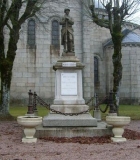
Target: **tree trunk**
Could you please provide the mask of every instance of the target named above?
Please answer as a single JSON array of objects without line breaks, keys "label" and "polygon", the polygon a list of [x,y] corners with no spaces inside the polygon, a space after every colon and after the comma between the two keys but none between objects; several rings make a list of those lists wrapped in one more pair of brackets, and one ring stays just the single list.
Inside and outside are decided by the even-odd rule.
[{"label": "tree trunk", "polygon": [[113,82],[113,92],[116,92],[114,93],[118,92],[119,86],[122,76],[122,67],[121,60],[122,56],[121,51],[121,38],[120,36],[116,36],[112,38],[115,39],[114,42],[114,52],[113,57],[112,55],[114,69],[113,74],[114,79]]},{"label": "tree trunk", "polygon": [[[42,5],[44,1],[34,0],[23,1],[21,0],[13,0],[9,5],[8,0],[3,0],[5,1],[0,1],[0,48],[0,68],[1,80],[1,84],[0,107],[0,114],[8,114],[9,112],[9,106],[10,92],[10,88],[12,75],[12,71],[14,60],[16,55],[17,45],[19,38],[19,31],[21,27],[21,26],[25,21],[27,19],[30,17],[33,17],[37,11],[41,8],[41,3]],[[4,27],[8,27],[6,28],[9,29],[9,40],[7,41],[4,40],[5,36]],[[9,43],[8,44],[8,50],[5,49],[5,42]],[[20,12],[24,11],[23,12],[23,13]],[[24,4],[26,3],[27,5]]]},{"label": "tree trunk", "polygon": [[8,46],[7,57],[2,59],[1,66],[1,95],[0,112],[0,113],[4,115],[9,114],[9,109],[10,93],[10,89],[12,74],[12,70],[15,57],[16,56],[17,44],[19,37],[19,32],[20,28],[19,26],[17,27],[13,27],[15,28],[10,31],[10,37]]},{"label": "tree trunk", "polygon": [[113,92],[115,93],[114,96],[114,102],[116,107],[116,111],[118,115],[119,113],[118,114],[119,105],[119,97],[116,96],[119,96],[119,88],[120,82],[122,78],[122,65],[121,61],[122,55],[121,50],[122,46],[121,42],[122,43],[123,34],[122,33],[122,26],[121,28],[122,21],[120,15],[118,13],[118,9],[119,8],[115,7],[113,9],[113,16],[114,18],[112,26],[112,31],[111,36],[112,34],[112,39],[114,47],[114,53],[112,57],[114,70],[113,71]]},{"label": "tree trunk", "polygon": [[10,85],[6,83],[9,82],[7,80],[9,76],[5,79],[3,78],[4,76],[1,72],[1,97],[0,110],[0,114],[4,115],[8,115],[9,113],[9,107],[10,93],[10,88],[8,86]]},{"label": "tree trunk", "polygon": [[121,49],[122,36],[121,29],[119,31],[118,29],[116,33],[116,30],[114,34],[112,34],[112,38],[114,46],[114,53],[112,57],[113,61],[113,68],[114,66],[113,75],[113,92],[115,93],[114,96],[114,102],[116,107],[116,111],[119,116],[119,111],[118,113],[119,109],[119,87],[122,77],[122,65],[121,60],[122,56]]}]

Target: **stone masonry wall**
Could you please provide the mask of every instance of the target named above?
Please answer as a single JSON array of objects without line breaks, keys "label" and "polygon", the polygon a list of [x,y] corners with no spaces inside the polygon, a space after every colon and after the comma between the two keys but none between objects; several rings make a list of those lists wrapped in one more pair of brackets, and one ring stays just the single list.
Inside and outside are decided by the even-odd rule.
[{"label": "stone masonry wall", "polygon": [[[22,26],[20,38],[18,46],[17,54],[14,63],[12,80],[11,89],[11,101],[16,103],[19,99],[23,103],[27,102],[28,95],[27,92],[31,89],[32,91],[36,91],[38,95],[44,99],[48,100],[52,102],[54,97],[55,87],[55,71],[53,70],[53,66],[60,57],[62,53],[63,49],[61,45],[59,49],[55,49],[51,44],[51,24],[52,20],[56,19],[56,20],[60,21],[60,19],[64,14],[64,9],[69,6],[70,10],[71,10],[70,14],[73,18],[75,22],[74,27],[73,25],[74,30],[75,50],[75,54],[80,60],[82,56],[81,45],[82,47],[81,41],[82,37],[81,32],[81,19],[80,10],[81,8],[77,2],[73,0],[69,1],[65,1],[65,4],[62,0],[57,3],[50,2],[50,6],[46,6],[46,10],[43,13],[44,17],[40,17],[41,23],[35,18],[36,24],[36,47],[30,48],[27,44],[27,25],[28,21]],[[60,43],[61,41],[61,25],[60,27]]]},{"label": "stone masonry wall", "polygon": [[[139,52],[140,46],[131,45],[127,45],[122,47],[122,57],[123,73],[121,82],[120,87],[120,103],[125,104],[139,104],[140,98],[140,74],[139,76],[140,68],[140,56]],[[113,72],[113,65],[111,60],[113,52],[113,48],[112,47],[108,47],[106,51],[107,59],[106,63],[107,69],[107,77],[108,77],[107,88],[108,92],[111,88],[112,90],[113,82],[112,76]]]},{"label": "stone masonry wall", "polygon": [[[36,23],[36,44],[32,49],[27,43],[27,27],[28,21],[22,25],[22,28],[20,32],[20,38],[18,44],[18,48],[16,57],[14,63],[12,79],[11,88],[11,102],[19,102],[23,104],[27,103],[28,97],[27,91],[28,92],[30,88],[32,91],[36,91],[39,96],[50,103],[53,101],[55,93],[55,71],[53,70],[53,66],[60,57],[64,48],[61,45],[57,48],[51,45],[51,29],[52,21],[56,20],[60,21],[61,18],[64,14],[64,9],[68,7],[70,8],[70,16],[73,17],[74,21],[75,22],[73,26],[74,30],[74,34],[75,54],[85,66],[83,72],[83,94],[86,101],[90,99],[94,94],[95,92],[102,97],[106,95],[112,88],[112,74],[113,70],[112,62],[112,58],[113,48],[108,48],[107,50],[103,50],[103,44],[106,40],[110,38],[109,30],[100,27],[93,23],[91,19],[85,15],[84,8],[77,1],[73,0],[61,0],[58,2],[51,2],[44,4],[44,8],[40,17],[40,21],[34,18]],[[120,95],[125,99],[131,99],[131,101],[139,100],[138,99],[140,96],[140,78],[139,73],[140,63],[139,46],[127,46],[123,48],[123,56],[122,61],[124,65],[123,68],[123,78],[121,84],[121,88]],[[99,82],[96,84],[94,84],[94,56],[98,57],[99,63]],[[60,37],[60,44],[61,42],[61,25],[59,29]],[[138,28],[136,33],[140,32]]]}]

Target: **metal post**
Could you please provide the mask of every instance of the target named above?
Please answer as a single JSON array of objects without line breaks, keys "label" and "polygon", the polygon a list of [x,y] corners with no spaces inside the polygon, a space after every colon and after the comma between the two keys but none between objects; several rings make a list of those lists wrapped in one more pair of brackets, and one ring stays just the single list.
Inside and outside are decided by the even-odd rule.
[{"label": "metal post", "polygon": [[36,115],[37,117],[38,113],[36,105],[37,105],[36,99],[37,95],[36,92],[34,92],[33,97],[33,107],[34,115]]},{"label": "metal post", "polygon": [[100,110],[98,106],[98,96],[95,92],[94,98],[95,96],[94,106],[95,104],[94,111],[94,118],[98,119],[97,120],[97,121],[101,121],[101,114]]},{"label": "metal post", "polygon": [[94,98],[95,96],[95,100],[94,103],[96,104],[94,104],[96,109],[98,110],[100,108],[97,106],[98,102],[98,96],[95,92]]},{"label": "metal post", "polygon": [[33,94],[30,89],[28,93],[29,95],[29,99],[28,110],[27,114],[34,114],[33,107]]}]

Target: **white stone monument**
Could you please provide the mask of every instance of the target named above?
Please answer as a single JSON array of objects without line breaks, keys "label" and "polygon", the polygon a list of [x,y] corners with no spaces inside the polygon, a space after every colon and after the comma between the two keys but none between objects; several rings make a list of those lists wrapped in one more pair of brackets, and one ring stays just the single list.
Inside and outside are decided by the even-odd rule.
[{"label": "white stone monument", "polygon": [[[51,112],[48,116],[44,117],[43,122],[43,126],[46,127],[72,127],[70,126],[82,127],[97,126],[97,120],[91,116],[88,112],[82,114],[78,114],[78,113],[89,110],[89,106],[85,105],[85,101],[83,98],[82,77],[82,70],[84,66],[75,55],[74,48],[74,39],[73,30],[72,26],[74,23],[73,19],[69,16],[70,9],[66,9],[64,10],[65,14],[60,23],[60,25],[62,25],[61,35],[62,45],[64,45],[64,51],[61,58],[56,63],[53,67],[56,72],[55,93],[55,95],[54,104],[50,106],[50,108],[55,110],[61,112],[62,114]],[[66,113],[77,113],[77,115],[63,115]]]},{"label": "white stone monument", "polygon": [[[85,111],[89,109],[89,106],[85,105],[85,101],[83,98],[82,77],[82,70],[84,66],[75,56],[73,56],[66,55],[61,57],[61,59],[57,61],[57,63],[53,66],[56,73],[55,91],[55,95],[54,104],[49,107],[51,108],[62,113],[79,113]],[[43,126],[46,127],[53,127],[66,126],[64,127],[73,126],[86,126],[84,127],[93,126],[97,126],[97,120],[90,115],[90,113],[85,113],[77,115],[70,116],[70,115],[57,114],[51,111],[49,115],[44,117],[43,120]]]}]

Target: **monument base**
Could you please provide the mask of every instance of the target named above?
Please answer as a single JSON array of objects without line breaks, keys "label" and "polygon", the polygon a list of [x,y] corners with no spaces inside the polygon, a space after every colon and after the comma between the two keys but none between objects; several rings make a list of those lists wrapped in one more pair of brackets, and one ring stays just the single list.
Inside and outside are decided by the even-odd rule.
[{"label": "monument base", "polygon": [[[54,104],[50,106],[50,108],[63,113],[78,113],[83,111],[87,111],[89,108],[90,107],[84,104],[79,105],[77,104],[70,104],[72,105],[66,104],[61,105],[57,104],[57,105]],[[50,113],[54,113],[52,112],[50,111]]]},{"label": "monument base", "polygon": [[97,125],[97,120],[91,116],[91,115],[87,113],[88,114],[84,114],[76,116],[68,116],[57,114],[50,114],[47,116],[43,118],[43,126],[46,127],[67,127],[65,126],[69,127],[73,126],[74,127],[82,127],[80,126],[85,127],[92,126],[96,127]]},{"label": "monument base", "polygon": [[[55,91],[55,96],[54,103],[49,107],[52,109],[59,112],[52,112],[51,110],[49,115],[44,117],[43,120],[43,126],[37,129],[37,131],[39,135],[38,137],[42,137],[40,135],[51,137],[73,137],[82,136],[91,137],[94,135],[98,136],[98,132],[97,134],[95,134],[94,129],[98,128],[97,125],[97,119],[92,117],[88,111],[89,107],[85,104],[85,100],[83,98],[83,91],[82,86],[83,88],[82,77],[82,70],[84,66],[75,55],[76,54],[70,53],[65,54],[67,55],[63,54],[61,57],[56,63],[53,67],[53,68],[56,72]],[[72,113],[78,114],[76,115],[72,115]],[[66,115],[68,113],[71,115]],[[104,129],[106,130],[105,126]],[[65,114],[60,114],[63,113]]]},{"label": "monument base", "polygon": [[[61,105],[54,105],[54,104],[49,107],[54,110],[60,112],[57,114],[53,112],[50,112],[50,114],[44,117],[43,120],[43,126],[46,127],[63,127],[67,126],[68,127],[75,126],[82,127],[80,126],[91,127],[96,127],[97,125],[97,119],[92,117],[90,113],[88,112],[86,113],[82,113],[82,112],[87,111],[89,108],[90,107],[84,104],[85,105],[80,104],[82,105],[75,104],[77,105],[65,105],[67,104]],[[61,113],[67,113],[71,114],[73,113],[77,114],[81,112],[82,114],[77,115],[67,115],[59,114]]]},{"label": "monument base", "polygon": [[63,51],[62,56],[75,56],[75,52],[67,52]]},{"label": "monument base", "polygon": [[69,138],[76,137],[97,137],[110,135],[111,136],[113,135],[112,130],[112,128],[111,127],[107,127],[106,123],[104,122],[98,122],[97,125],[97,127],[44,127],[41,125],[36,128],[36,132],[35,137],[39,138],[56,137],[65,137]]}]

